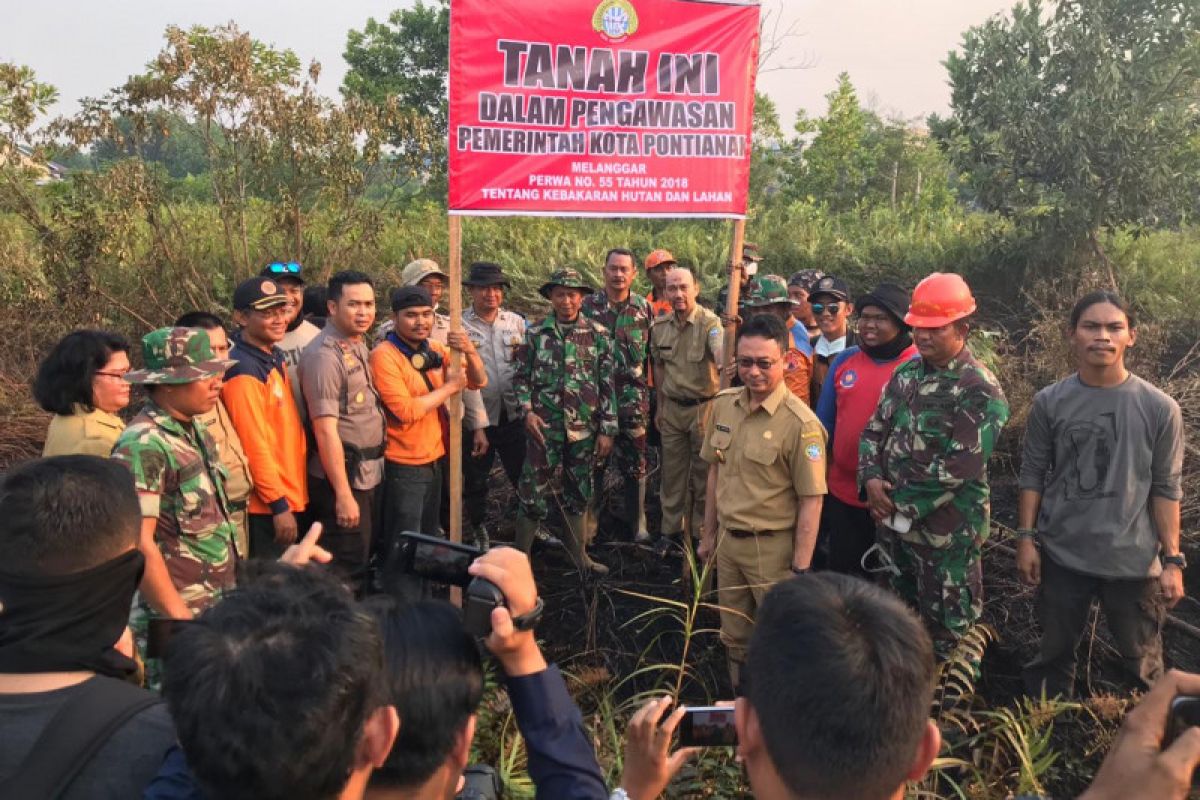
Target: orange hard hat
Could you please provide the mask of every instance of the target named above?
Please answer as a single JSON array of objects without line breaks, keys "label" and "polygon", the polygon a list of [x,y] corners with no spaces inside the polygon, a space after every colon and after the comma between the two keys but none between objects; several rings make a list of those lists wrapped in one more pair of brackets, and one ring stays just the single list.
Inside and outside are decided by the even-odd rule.
[{"label": "orange hard hat", "polygon": [[657,249],[650,253],[645,260],[645,269],[648,271],[662,265],[669,263],[677,263],[673,255],[667,249]]},{"label": "orange hard hat", "polygon": [[941,327],[968,316],[976,311],[976,303],[969,286],[959,274],[935,272],[923,279],[913,291],[910,307],[904,319],[905,323],[913,327],[924,328],[934,328]]}]

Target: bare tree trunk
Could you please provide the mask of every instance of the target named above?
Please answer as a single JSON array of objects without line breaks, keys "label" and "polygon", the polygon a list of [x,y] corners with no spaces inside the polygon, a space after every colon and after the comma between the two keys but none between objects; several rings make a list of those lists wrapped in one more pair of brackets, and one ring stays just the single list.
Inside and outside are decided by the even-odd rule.
[{"label": "bare tree trunk", "polygon": [[893,161],[893,171],[891,183],[891,208],[893,212],[896,209],[897,197],[898,173],[899,165],[898,161]]},{"label": "bare tree trunk", "polygon": [[922,188],[922,180],[923,176],[921,170],[918,166],[916,178],[915,193],[915,202],[919,204]]},{"label": "bare tree trunk", "polygon": [[1093,252],[1104,269],[1107,276],[1108,285],[1111,290],[1115,292],[1119,289],[1115,276],[1115,272],[1112,264],[1107,255],[1099,238],[1097,229],[1093,228],[1089,233],[1089,242]]}]

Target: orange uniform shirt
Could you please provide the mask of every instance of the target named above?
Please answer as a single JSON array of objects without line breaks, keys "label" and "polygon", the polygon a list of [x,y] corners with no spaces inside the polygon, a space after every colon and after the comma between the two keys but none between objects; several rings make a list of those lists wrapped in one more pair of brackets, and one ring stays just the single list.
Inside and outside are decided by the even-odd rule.
[{"label": "orange uniform shirt", "polygon": [[[428,464],[446,455],[438,409],[422,410],[415,400],[444,385],[444,370],[449,366],[449,349],[441,343],[429,340],[430,349],[441,354],[445,363],[442,368],[428,370],[425,374],[429,379],[428,386],[422,374],[396,346],[386,340],[374,348],[370,355],[370,368],[387,416],[387,439],[385,458],[389,462],[412,466]],[[468,384],[468,388],[479,389],[478,385]]]},{"label": "orange uniform shirt", "polygon": [[270,354],[235,337],[235,345],[230,354],[237,362],[226,374],[220,395],[242,444],[254,486],[247,508],[251,514],[273,514],[288,511],[299,512],[307,508],[306,436],[294,398],[283,353],[277,346]]}]

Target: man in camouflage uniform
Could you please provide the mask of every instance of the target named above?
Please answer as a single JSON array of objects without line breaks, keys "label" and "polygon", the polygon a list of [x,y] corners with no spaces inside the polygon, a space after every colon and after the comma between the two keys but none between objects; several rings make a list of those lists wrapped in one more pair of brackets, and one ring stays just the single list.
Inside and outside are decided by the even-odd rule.
[{"label": "man in camouflage uniform", "polygon": [[608,569],[587,556],[583,535],[584,517],[592,496],[592,471],[596,458],[607,458],[618,430],[612,339],[607,329],[579,313],[584,296],[592,290],[575,269],[558,269],[538,291],[552,303],[554,312],[539,324],[529,327],[519,357],[513,385],[526,424],[527,456],[518,491],[521,507],[517,522],[516,546],[528,553],[539,522],[548,516],[546,497],[553,494],[562,500],[564,517],[564,541],[579,570],[603,575]]},{"label": "man in camouflage uniform", "polygon": [[214,440],[197,417],[210,411],[218,399],[221,375],[235,362],[214,358],[206,332],[190,328],[162,328],[143,338],[143,369],[127,373],[126,380],[147,385],[150,399],[122,434],[114,448],[113,457],[126,463],[133,474],[143,513],[141,548],[147,560],[140,598],[155,616],[189,618],[212,605],[222,592],[234,587],[235,530],[224,485],[225,475]]},{"label": "man in camouflage uniform", "polygon": [[[584,298],[581,311],[582,315],[606,328],[612,337],[615,387],[617,399],[619,433],[614,444],[612,461],[622,477],[622,518],[630,527],[628,539],[646,542],[651,538],[645,522],[646,457],[649,398],[646,363],[652,314],[648,301],[630,291],[637,269],[633,254],[628,249],[609,250],[604,261],[604,288]],[[594,537],[599,511],[597,494],[589,514],[589,540]],[[606,464],[601,463],[596,470],[595,485],[602,486]]]},{"label": "man in camouflage uniform", "polygon": [[[146,653],[150,618],[190,619],[214,604],[221,595],[235,586],[237,531],[225,487],[225,472],[216,443],[198,417],[210,411],[218,400],[222,374],[235,362],[214,357],[206,331],[193,328],[162,328],[143,337],[143,369],[127,373],[126,380],[147,385],[149,400],[118,439],[111,457],[127,464],[133,476],[143,516],[138,545],[146,561],[137,604],[129,620],[142,653]],[[161,679],[158,659],[146,659],[146,685],[156,689]]]},{"label": "man in camouflage uniform", "polygon": [[932,634],[939,657],[946,658],[960,638],[977,622],[982,611],[981,548],[989,533],[989,488],[986,464],[1010,411],[996,377],[974,357],[966,344],[970,316],[977,308],[968,286],[957,274],[932,273],[915,288],[905,322],[914,327],[914,339],[921,356],[896,368],[860,441],[858,472],[860,495],[867,501],[878,528],[879,544],[890,572],[892,588],[918,610]]}]

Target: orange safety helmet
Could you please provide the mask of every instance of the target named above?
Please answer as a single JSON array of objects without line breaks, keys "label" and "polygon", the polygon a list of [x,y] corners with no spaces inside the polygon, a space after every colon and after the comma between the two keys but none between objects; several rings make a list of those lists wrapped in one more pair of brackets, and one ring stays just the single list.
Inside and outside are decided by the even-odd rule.
[{"label": "orange safety helmet", "polygon": [[678,263],[673,255],[666,249],[657,249],[650,253],[645,260],[645,269],[648,271],[662,265],[670,263]]},{"label": "orange safety helmet", "polygon": [[976,311],[976,302],[966,281],[959,274],[935,272],[923,279],[913,291],[910,307],[904,319],[905,323],[913,327],[922,328],[934,328],[941,327],[968,316]]}]

